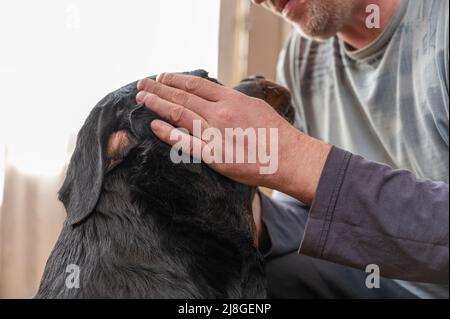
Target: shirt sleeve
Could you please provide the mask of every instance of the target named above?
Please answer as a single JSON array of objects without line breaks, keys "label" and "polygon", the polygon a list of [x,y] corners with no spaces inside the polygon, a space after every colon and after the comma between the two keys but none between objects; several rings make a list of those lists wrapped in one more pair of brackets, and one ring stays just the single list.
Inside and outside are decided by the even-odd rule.
[{"label": "shirt sleeve", "polygon": [[382,276],[411,281],[437,283],[448,283],[449,225],[449,185],[444,183],[417,179],[413,173],[405,170],[395,170],[388,166],[370,161],[335,147],[331,151],[323,171],[315,198],[309,213],[299,252],[311,256],[365,270],[367,265],[376,264],[379,268]]},{"label": "shirt sleeve", "polygon": [[260,250],[265,258],[272,258],[294,252],[298,251],[308,216],[309,208],[300,202],[273,200],[268,197],[261,192],[258,192],[261,199],[261,203],[262,221],[266,229]]}]

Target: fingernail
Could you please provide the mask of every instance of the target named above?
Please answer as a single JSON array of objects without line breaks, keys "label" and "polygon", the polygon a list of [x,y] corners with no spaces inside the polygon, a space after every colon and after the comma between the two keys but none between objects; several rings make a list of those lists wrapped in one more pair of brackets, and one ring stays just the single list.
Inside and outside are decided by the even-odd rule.
[{"label": "fingernail", "polygon": [[152,131],[156,133],[156,132],[160,130],[161,126],[161,124],[156,120],[155,120],[151,122],[151,127]]},{"label": "fingernail", "polygon": [[137,83],[137,89],[140,90],[141,90],[141,88],[143,80],[139,80]]},{"label": "fingernail", "polygon": [[142,103],[145,99],[147,95],[147,92],[143,91],[140,91],[136,96],[136,100],[138,103]]}]

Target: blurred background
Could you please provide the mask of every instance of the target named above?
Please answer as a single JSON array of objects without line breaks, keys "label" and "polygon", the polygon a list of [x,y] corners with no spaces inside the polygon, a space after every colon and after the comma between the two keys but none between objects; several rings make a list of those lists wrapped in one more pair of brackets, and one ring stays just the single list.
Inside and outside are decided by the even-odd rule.
[{"label": "blurred background", "polygon": [[235,84],[248,75],[258,74],[274,80],[278,55],[291,28],[282,20],[251,4],[251,0],[173,0],[169,1],[151,0],[98,0],[94,1],[82,0],[0,1],[0,298],[31,298],[36,291],[47,259],[56,240],[65,217],[64,207],[57,201],[57,192],[63,180],[66,166],[73,150],[76,134],[93,106],[106,94],[132,81],[165,71],[186,71],[203,68],[226,85]]}]

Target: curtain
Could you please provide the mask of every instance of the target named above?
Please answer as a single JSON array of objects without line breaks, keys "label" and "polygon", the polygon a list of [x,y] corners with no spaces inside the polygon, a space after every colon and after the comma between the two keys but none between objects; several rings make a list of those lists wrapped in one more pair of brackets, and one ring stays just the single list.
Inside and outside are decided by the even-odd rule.
[{"label": "curtain", "polygon": [[56,193],[61,184],[63,173],[50,177],[27,175],[9,165],[8,161],[4,161],[3,170],[3,197],[0,209],[0,298],[28,298],[33,296],[37,290],[44,266],[58,235],[65,217],[65,213],[62,204],[58,202]]}]

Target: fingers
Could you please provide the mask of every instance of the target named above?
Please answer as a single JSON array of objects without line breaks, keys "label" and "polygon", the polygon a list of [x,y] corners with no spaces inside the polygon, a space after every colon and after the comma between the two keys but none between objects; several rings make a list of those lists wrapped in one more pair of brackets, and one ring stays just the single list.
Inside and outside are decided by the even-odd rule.
[{"label": "fingers", "polygon": [[195,136],[200,137],[203,131],[208,128],[208,124],[206,120],[197,114],[182,106],[165,100],[154,94],[141,91],[137,97],[138,103],[144,103],[146,107],[157,114],[164,119],[177,127],[181,127],[186,128],[189,132]]},{"label": "fingers", "polygon": [[178,105],[184,106],[192,111],[201,115],[204,113],[207,108],[205,107],[206,101],[199,97],[176,88],[171,87],[147,78],[142,80],[138,82],[138,91],[140,91],[136,97],[137,103],[143,103],[143,97],[146,96],[146,93],[150,93],[156,95],[160,98]]},{"label": "fingers", "polygon": [[154,134],[161,140],[167,144],[174,146],[177,146],[177,152],[179,147],[184,153],[187,153],[199,160],[202,160],[202,155],[203,149],[208,147],[206,143],[199,138],[192,136],[177,129],[171,125],[163,121],[157,120],[151,121],[151,128]]},{"label": "fingers", "polygon": [[158,76],[157,81],[163,84],[185,91],[189,92],[204,99],[212,102],[216,102],[220,100],[224,95],[227,90],[228,89],[224,87],[205,79],[198,77],[183,75],[171,73],[163,73]]}]

